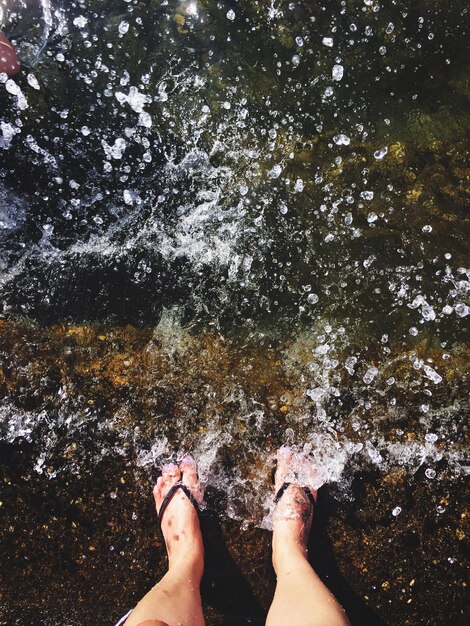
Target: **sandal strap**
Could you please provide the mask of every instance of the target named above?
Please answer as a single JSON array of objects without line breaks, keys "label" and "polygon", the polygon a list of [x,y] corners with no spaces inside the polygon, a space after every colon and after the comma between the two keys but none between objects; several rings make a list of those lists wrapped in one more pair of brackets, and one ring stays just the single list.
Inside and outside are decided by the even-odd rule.
[{"label": "sandal strap", "polygon": [[194,496],[188,487],[181,482],[176,482],[170,489],[163,500],[160,508],[158,512],[159,521],[161,527],[163,515],[172,498],[177,491],[181,489],[187,497],[196,510],[199,516],[200,511],[198,503]]},{"label": "sandal strap", "polygon": [[[276,505],[280,500],[287,489],[292,483],[288,482],[284,482],[276,494],[274,500]],[[315,507],[316,501],[314,496],[309,488],[305,486],[301,486],[301,488],[304,492],[308,498],[310,503],[311,503],[312,507]]]}]

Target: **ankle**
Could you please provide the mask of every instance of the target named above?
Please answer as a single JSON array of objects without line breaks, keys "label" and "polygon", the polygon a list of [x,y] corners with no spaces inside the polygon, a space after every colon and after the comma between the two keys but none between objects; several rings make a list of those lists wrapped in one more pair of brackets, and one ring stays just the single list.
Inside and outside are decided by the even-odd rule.
[{"label": "ankle", "polygon": [[304,532],[292,533],[290,529],[279,532],[279,529],[276,529],[273,535],[272,561],[274,569],[277,575],[286,569],[290,570],[294,566],[298,566],[300,561],[306,561],[308,553],[307,548],[307,540]]},{"label": "ankle", "polygon": [[297,544],[290,549],[281,550],[274,552],[272,557],[273,567],[277,577],[285,573],[289,574],[293,571],[298,571],[300,566],[308,562],[308,553],[306,548]]},{"label": "ankle", "polygon": [[180,551],[169,557],[169,571],[182,576],[187,580],[190,580],[199,584],[203,576],[204,566],[203,552],[195,552],[184,553]]},{"label": "ankle", "polygon": [[204,549],[201,535],[198,533],[190,534],[182,533],[178,538],[174,537],[170,543],[166,543],[170,569],[179,568],[184,568],[202,572],[204,557]]}]

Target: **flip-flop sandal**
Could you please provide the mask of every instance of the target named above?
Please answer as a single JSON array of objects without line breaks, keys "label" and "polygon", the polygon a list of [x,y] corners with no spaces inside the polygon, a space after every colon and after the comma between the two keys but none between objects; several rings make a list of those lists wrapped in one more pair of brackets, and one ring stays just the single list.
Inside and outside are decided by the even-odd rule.
[{"label": "flip-flop sandal", "polygon": [[177,491],[178,491],[180,488],[187,497],[195,509],[199,518],[200,512],[199,504],[190,490],[186,485],[179,481],[172,486],[164,498],[160,508],[157,512],[159,520],[160,526],[161,528],[163,515],[172,498]]},{"label": "flip-flop sandal", "polygon": [[[289,486],[295,483],[285,482],[283,484],[277,492],[274,499],[275,504],[279,504],[278,503]],[[305,486],[299,486],[304,492],[308,498],[314,510],[316,504],[316,500],[309,488]]]}]

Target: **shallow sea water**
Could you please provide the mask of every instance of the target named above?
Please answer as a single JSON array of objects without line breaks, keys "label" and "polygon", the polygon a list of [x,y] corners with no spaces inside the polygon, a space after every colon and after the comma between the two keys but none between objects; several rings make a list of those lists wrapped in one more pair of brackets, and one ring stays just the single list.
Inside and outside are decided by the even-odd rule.
[{"label": "shallow sea water", "polygon": [[[147,496],[163,462],[193,452],[206,488],[211,543],[205,598],[210,623],[231,624],[262,618],[274,582],[268,559],[272,503],[271,472],[276,448],[285,443],[314,457],[323,497],[313,555],[357,624],[465,624],[464,542],[468,531],[467,491],[468,451],[469,179],[468,7],[465,2],[348,0],[344,2],[105,0],[5,0],[0,18],[22,61],[21,73],[12,79],[0,74],[0,447],[4,494],[1,501],[4,592],[0,614],[6,624],[90,624],[99,588],[104,621],[131,606],[165,564]],[[18,584],[29,590],[29,602],[15,596]],[[72,601],[60,600],[73,586]]]}]

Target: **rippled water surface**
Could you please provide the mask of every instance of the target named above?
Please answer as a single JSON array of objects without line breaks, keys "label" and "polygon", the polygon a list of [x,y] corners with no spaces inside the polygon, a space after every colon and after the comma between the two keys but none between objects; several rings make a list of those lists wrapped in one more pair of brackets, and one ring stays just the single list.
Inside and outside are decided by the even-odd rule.
[{"label": "rippled water surface", "polygon": [[[9,463],[20,450],[22,481],[74,481],[118,457],[144,491],[155,467],[169,457],[193,450],[207,486],[226,495],[214,505],[219,517],[263,528],[270,526],[270,465],[274,450],[283,442],[311,452],[318,465],[319,484],[333,483],[338,501],[355,501],[354,482],[363,471],[385,480],[398,471],[406,483],[418,476],[431,492],[440,482],[449,490],[467,473],[469,262],[469,12],[466,2],[349,0],[329,2],[174,0],[2,0],[0,19],[23,64],[18,77],[0,76],[0,281],[1,303],[0,437]],[[383,514],[397,519],[405,505],[398,497]],[[115,487],[99,486],[112,499]]]}]

